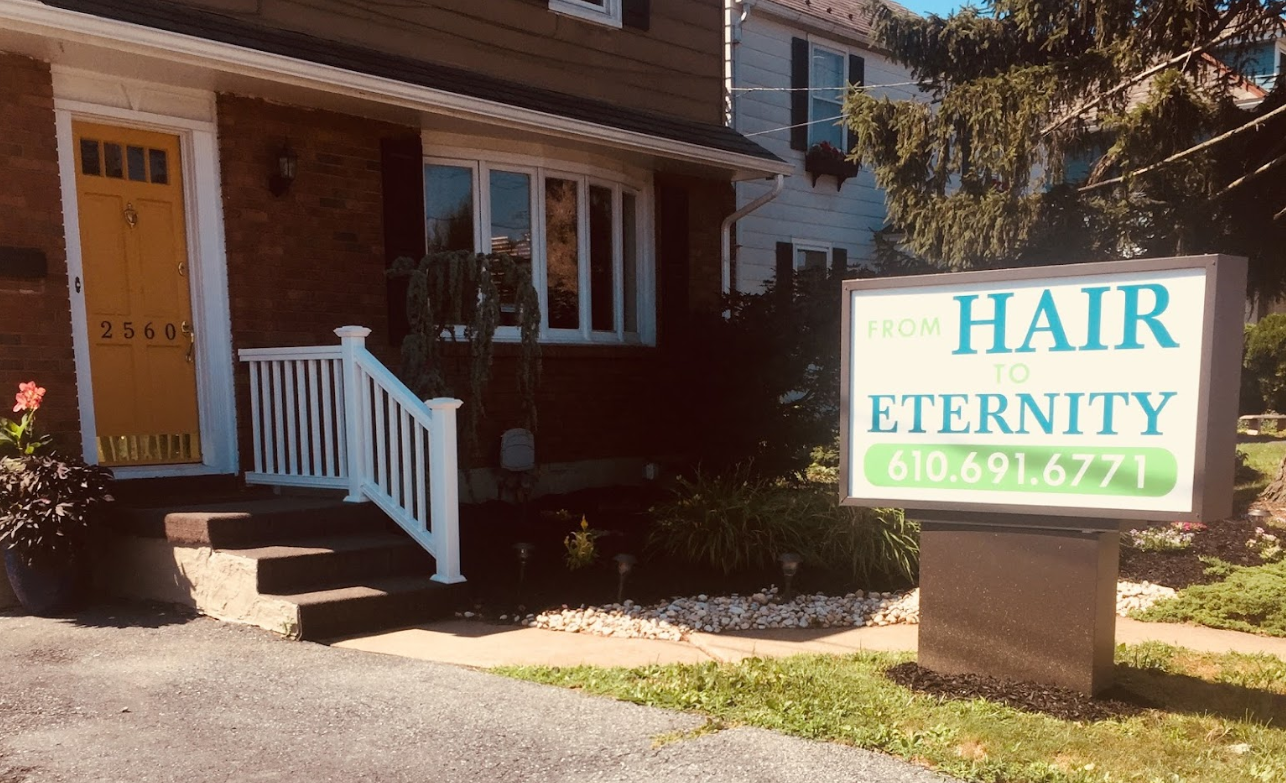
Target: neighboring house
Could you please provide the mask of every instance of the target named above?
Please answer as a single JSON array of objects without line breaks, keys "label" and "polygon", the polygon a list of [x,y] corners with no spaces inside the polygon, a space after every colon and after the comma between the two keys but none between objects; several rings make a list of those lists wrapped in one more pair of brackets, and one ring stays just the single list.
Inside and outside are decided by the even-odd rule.
[{"label": "neighboring house", "polygon": [[[791,168],[722,124],[721,0],[508,0],[389,3],[376,0],[136,0],[0,0],[0,204],[0,390],[34,377],[51,390],[41,422],[91,460],[112,465],[121,479],[253,471],[249,375],[235,353],[245,348],[338,345],[333,329],[350,324],[371,328],[368,347],[395,370],[406,315],[398,286],[385,280],[386,263],[437,248],[510,251],[530,260],[545,313],[538,455],[548,478],[568,477],[560,486],[640,479],[645,461],[682,451],[681,427],[658,426],[675,415],[659,355],[677,342],[688,312],[718,306],[720,223],[734,209],[732,179],[768,177]],[[516,351],[500,347],[483,436],[489,453],[502,430],[519,423],[510,372]],[[580,239],[568,248],[543,241],[557,229]]]},{"label": "neighboring house", "polygon": [[[731,113],[733,126],[791,164],[793,171],[779,196],[737,221],[733,289],[745,293],[758,292],[783,269],[858,267],[870,259],[873,246],[872,232],[884,227],[886,212],[883,194],[875,185],[872,174],[840,159],[851,147],[846,129],[837,123],[847,85],[854,84],[895,100],[917,96],[909,71],[891,62],[873,42],[867,0],[759,0],[734,4],[731,29]],[[749,180],[736,186],[739,209],[771,191],[771,185]]]}]

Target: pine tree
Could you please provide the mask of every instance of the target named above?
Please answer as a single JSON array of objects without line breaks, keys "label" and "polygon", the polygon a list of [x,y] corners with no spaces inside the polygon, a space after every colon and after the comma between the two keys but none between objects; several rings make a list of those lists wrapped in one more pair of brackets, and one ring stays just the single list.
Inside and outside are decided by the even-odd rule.
[{"label": "pine tree", "polygon": [[[1250,257],[1252,291],[1274,298],[1286,285],[1286,101],[1283,78],[1258,90],[1238,73],[1256,44],[1282,33],[1286,0],[992,0],[983,11],[967,8],[948,17],[916,17],[880,4],[874,8],[877,41],[913,73],[928,100],[891,101],[854,90],[846,104],[846,117],[856,139],[852,158],[870,168],[886,193],[890,223],[907,237],[902,247],[942,268],[963,269],[1222,252]],[[1088,176],[1068,182],[1069,159],[1088,163]]]}]

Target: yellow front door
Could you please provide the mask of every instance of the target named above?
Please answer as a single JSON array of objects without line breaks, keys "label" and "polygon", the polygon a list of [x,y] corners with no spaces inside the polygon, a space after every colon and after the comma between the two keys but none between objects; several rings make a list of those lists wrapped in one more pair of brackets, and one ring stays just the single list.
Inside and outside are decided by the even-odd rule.
[{"label": "yellow front door", "polygon": [[179,137],[174,135],[86,123],[74,124],[78,205],[98,458],[100,464],[122,466],[201,462],[195,356]]}]

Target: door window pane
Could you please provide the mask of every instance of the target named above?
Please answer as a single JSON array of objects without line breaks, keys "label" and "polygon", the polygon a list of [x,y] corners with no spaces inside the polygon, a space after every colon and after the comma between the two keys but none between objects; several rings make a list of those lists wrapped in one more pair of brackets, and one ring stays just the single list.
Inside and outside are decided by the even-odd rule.
[{"label": "door window pane", "polygon": [[166,151],[155,149],[148,149],[149,159],[150,179],[153,184],[168,184],[168,164]]},{"label": "door window pane", "polygon": [[127,146],[128,178],[133,181],[147,182],[146,171],[145,155],[143,147],[131,146]]},{"label": "door window pane", "polygon": [[613,239],[613,194],[611,189],[592,185],[589,189],[590,274],[591,328],[596,331],[615,331],[615,293]]},{"label": "door window pane", "polygon": [[474,224],[473,169],[465,167],[437,165],[426,165],[424,178],[427,231],[427,253],[464,250],[473,251],[475,247]]},{"label": "door window pane", "polygon": [[548,322],[551,329],[578,329],[580,325],[579,312],[579,280],[578,187],[575,181],[547,177],[545,181],[546,243],[546,271],[548,295]]},{"label": "door window pane", "polygon": [[814,47],[811,60],[810,77],[810,111],[809,145],[826,141],[840,149],[844,149],[844,128],[836,124],[842,111],[843,95],[845,84],[843,55],[820,47]]},{"label": "door window pane", "polygon": [[106,176],[114,178],[124,178],[123,154],[121,146],[115,143],[105,142],[103,146],[105,155],[105,170]]},{"label": "door window pane", "polygon": [[623,309],[624,331],[630,333],[638,333],[638,247],[637,224],[637,197],[634,193],[626,192],[622,196],[622,243],[623,265]]},{"label": "door window pane", "polygon": [[[491,213],[490,253],[509,255],[530,274],[532,257],[531,205],[531,184],[529,175],[515,172],[491,171],[489,178],[489,186]],[[500,326],[516,326],[519,322],[516,304],[516,293],[513,281],[498,279],[497,283],[501,296]]]},{"label": "door window pane", "polygon": [[82,139],[80,144],[82,165],[82,174],[96,176],[101,175],[101,168],[99,142],[95,140],[86,139]]}]

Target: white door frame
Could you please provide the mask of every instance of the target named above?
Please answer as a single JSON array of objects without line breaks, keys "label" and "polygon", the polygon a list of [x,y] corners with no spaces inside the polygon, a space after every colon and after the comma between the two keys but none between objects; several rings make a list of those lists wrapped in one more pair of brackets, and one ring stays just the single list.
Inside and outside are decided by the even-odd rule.
[{"label": "white door frame", "polygon": [[215,123],[56,97],[54,101],[77,381],[84,458],[91,464],[97,463],[96,429],[85,302],[74,281],[84,280],[76,180],[73,121],[94,122],[174,134],[180,138],[188,246],[193,322],[197,337],[196,372],[203,463],[199,464],[120,467],[112,469],[118,479],[237,473],[238,459],[233,357]]}]

